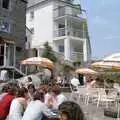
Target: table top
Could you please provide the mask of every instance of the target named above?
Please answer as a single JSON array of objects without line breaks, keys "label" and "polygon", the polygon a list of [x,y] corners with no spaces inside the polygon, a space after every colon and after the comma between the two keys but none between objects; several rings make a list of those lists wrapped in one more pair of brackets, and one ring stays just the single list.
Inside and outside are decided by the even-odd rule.
[{"label": "table top", "polygon": [[49,109],[49,110],[44,112],[44,120],[59,120],[59,112],[60,111],[56,110]]}]

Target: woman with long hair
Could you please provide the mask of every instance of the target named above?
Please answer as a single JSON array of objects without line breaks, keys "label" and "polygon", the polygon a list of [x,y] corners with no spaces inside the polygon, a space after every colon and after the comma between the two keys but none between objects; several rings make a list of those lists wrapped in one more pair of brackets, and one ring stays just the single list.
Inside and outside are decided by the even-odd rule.
[{"label": "woman with long hair", "polygon": [[12,102],[10,108],[8,119],[9,120],[21,120],[24,112],[26,108],[27,104],[27,102],[26,98],[28,94],[28,90],[27,89],[23,87],[24,88],[18,88],[17,92],[16,93],[16,97]]}]

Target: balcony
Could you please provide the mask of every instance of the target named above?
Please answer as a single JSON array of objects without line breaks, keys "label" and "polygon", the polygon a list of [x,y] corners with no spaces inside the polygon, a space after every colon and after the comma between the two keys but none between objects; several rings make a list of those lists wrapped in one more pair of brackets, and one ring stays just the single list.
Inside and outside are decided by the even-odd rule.
[{"label": "balcony", "polygon": [[82,18],[82,15],[79,7],[63,6],[61,6],[55,9],[54,10],[54,18],[56,18],[63,17],[67,15],[68,16],[75,17]]},{"label": "balcony", "polygon": [[83,59],[83,53],[81,52],[72,52],[71,55],[71,60],[74,61],[81,61],[82,63]]},{"label": "balcony", "polygon": [[66,35],[65,32],[66,34],[66,29],[67,31],[67,35],[71,36],[76,37],[82,38],[86,38],[86,32],[84,32],[84,31],[80,29],[76,29],[72,28],[71,29],[59,28],[59,29],[54,31],[54,37],[61,37]]}]

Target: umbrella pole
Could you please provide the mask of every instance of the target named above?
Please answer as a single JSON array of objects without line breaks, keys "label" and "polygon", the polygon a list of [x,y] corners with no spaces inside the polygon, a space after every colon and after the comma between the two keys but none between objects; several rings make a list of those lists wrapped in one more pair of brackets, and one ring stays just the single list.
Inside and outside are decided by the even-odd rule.
[{"label": "umbrella pole", "polygon": [[26,72],[25,72],[27,76],[28,70],[28,66],[26,66]]}]

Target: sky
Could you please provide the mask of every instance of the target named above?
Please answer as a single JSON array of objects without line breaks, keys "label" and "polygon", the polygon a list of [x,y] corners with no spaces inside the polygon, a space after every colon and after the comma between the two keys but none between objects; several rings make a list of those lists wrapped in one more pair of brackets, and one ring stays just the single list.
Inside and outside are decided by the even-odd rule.
[{"label": "sky", "polygon": [[107,55],[112,54],[110,53],[120,52],[120,0],[75,0],[75,2],[81,3],[79,2],[81,1],[82,8],[86,10],[87,11],[88,27],[89,34],[91,43],[92,51],[92,58],[95,59],[100,59],[106,56]]}]

